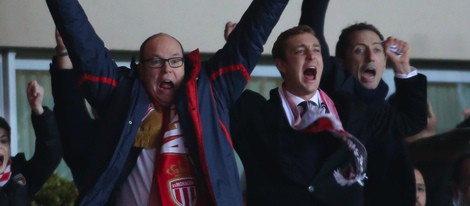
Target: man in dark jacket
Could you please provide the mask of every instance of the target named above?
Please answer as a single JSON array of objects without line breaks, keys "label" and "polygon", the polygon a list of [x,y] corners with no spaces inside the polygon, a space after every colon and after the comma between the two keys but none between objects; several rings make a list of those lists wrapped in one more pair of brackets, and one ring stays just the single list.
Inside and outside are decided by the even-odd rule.
[{"label": "man in dark jacket", "polygon": [[[387,84],[381,79],[386,67],[386,61],[389,60],[395,73],[412,76],[414,72],[409,74],[400,72],[403,68],[410,68],[410,54],[407,42],[391,37],[385,40],[383,36],[375,26],[365,23],[357,23],[343,29],[336,45],[336,57],[330,56],[329,49],[324,36],[324,22],[329,0],[303,0],[302,12],[299,24],[312,26],[321,44],[323,60],[325,67],[320,87],[328,94],[338,91],[343,91],[351,93],[364,103],[370,105],[382,105],[391,104],[394,98],[387,101],[386,97],[389,89]],[[381,138],[372,139],[365,144],[369,154],[368,165],[368,179],[365,184],[365,203],[372,206],[379,205],[396,205],[411,206],[415,204],[415,188],[413,168],[405,149],[404,136],[396,136],[391,133],[380,133]],[[396,45],[397,54],[390,50],[391,45]]]},{"label": "man in dark jacket", "polygon": [[156,34],[144,41],[141,47],[139,64],[134,68],[118,68],[88,21],[84,12],[76,0],[47,0],[50,11],[58,29],[63,38],[74,67],[80,75],[79,82],[85,96],[99,116],[98,123],[98,130],[90,144],[89,151],[92,158],[83,169],[79,204],[84,205],[123,204],[121,205],[172,204],[221,205],[241,205],[242,197],[238,175],[229,133],[228,120],[228,111],[243,90],[249,77],[263,50],[263,45],[287,4],[287,0],[254,0],[241,19],[239,25],[222,49],[207,61],[201,63],[199,54],[197,50],[183,56],[183,48],[177,40],[168,34]]},{"label": "man in dark jacket", "polygon": [[[395,136],[414,134],[426,126],[426,77],[420,74],[410,78],[397,78],[397,100],[393,105],[367,106],[359,99],[346,92],[335,92],[329,96],[318,88],[323,73],[323,63],[320,44],[309,26],[299,26],[282,32],[274,44],[272,54],[277,67],[284,81],[281,86],[270,91],[270,99],[266,101],[261,95],[248,91],[243,94],[231,112],[232,133],[234,145],[243,163],[247,180],[247,203],[253,205],[363,205],[363,184],[365,180],[364,172],[367,156],[362,142],[366,143],[370,140],[385,138],[378,135],[390,133]],[[412,72],[409,67],[404,73]],[[357,139],[348,134],[353,134]],[[308,106],[304,107],[305,102]]]},{"label": "man in dark jacket", "polygon": [[52,111],[47,108],[42,106],[42,102],[44,95],[44,89],[36,81],[32,81],[28,83],[27,92],[28,101],[32,111],[31,118],[36,136],[36,140],[33,157],[27,161],[23,153],[20,153],[12,157],[11,154],[11,136],[10,127],[6,120],[0,117],[0,205],[5,206],[22,206],[31,205],[34,196],[52,174],[60,162],[62,155],[62,149],[56,122]]}]

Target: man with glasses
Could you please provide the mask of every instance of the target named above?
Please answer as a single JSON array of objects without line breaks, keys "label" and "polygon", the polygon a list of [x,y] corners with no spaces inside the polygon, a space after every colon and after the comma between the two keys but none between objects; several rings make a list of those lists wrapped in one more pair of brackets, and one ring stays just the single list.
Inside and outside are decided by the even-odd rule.
[{"label": "man with glasses", "polygon": [[182,45],[172,36],[162,33],[151,36],[142,43],[140,50],[140,62],[130,69],[117,67],[103,43],[94,31],[77,0],[47,0],[50,11],[58,29],[62,36],[74,68],[79,74],[79,83],[84,95],[99,116],[97,133],[84,153],[89,153],[89,158],[82,172],[82,188],[78,201],[79,205],[102,205],[106,204],[129,205],[242,205],[242,198],[237,169],[228,131],[228,112],[230,107],[242,92],[263,50],[263,45],[289,0],[254,0],[241,19],[239,25],[222,49],[207,61],[201,62],[198,49],[184,56]]}]

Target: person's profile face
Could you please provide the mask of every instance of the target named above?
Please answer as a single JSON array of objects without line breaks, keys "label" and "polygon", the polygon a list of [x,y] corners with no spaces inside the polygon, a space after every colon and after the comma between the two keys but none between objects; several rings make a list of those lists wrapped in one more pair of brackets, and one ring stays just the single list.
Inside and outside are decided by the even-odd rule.
[{"label": "person's profile face", "polygon": [[0,173],[2,173],[5,171],[7,164],[10,159],[10,142],[7,131],[3,128],[0,128]]},{"label": "person's profile face", "polygon": [[[184,67],[183,52],[179,43],[169,35],[163,34],[150,39],[145,45],[143,51],[143,62],[139,62],[138,69],[139,67],[139,74],[143,84],[153,103],[156,103],[162,106],[168,106],[173,104],[176,93],[182,83],[184,76]],[[161,66],[155,66],[161,64]]]},{"label": "person's profile face", "polygon": [[318,39],[313,34],[307,33],[302,33],[304,34],[295,35],[289,38],[286,42],[285,60],[276,60],[276,64],[278,68],[283,75],[284,85],[289,92],[304,99],[308,99],[312,97],[318,89],[323,69],[323,64],[320,45]]},{"label": "person's profile face", "polygon": [[343,60],[342,61],[343,67],[366,88],[371,89],[376,89],[385,71],[386,63],[386,58],[383,46],[382,45],[382,41],[376,33],[370,30],[360,30],[352,33],[349,37],[349,43]]},{"label": "person's profile face", "polygon": [[420,171],[416,169],[414,169],[414,172],[416,184],[416,199],[415,206],[425,206],[426,202],[426,189],[424,179]]}]

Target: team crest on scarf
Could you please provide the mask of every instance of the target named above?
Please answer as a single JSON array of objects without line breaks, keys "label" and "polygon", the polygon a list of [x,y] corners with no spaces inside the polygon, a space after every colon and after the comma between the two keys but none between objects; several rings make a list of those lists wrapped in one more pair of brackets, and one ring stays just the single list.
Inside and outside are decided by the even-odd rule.
[{"label": "team crest on scarf", "polygon": [[196,192],[196,187],[195,182],[193,178],[175,178],[177,179],[170,180],[169,183],[172,198],[176,202],[178,206],[191,206],[196,205],[196,201],[197,197]]},{"label": "team crest on scarf", "polygon": [[178,115],[173,115],[172,120],[164,130],[160,151],[157,157],[156,173],[160,190],[160,194],[163,206],[173,206],[175,205],[182,206],[206,205],[203,203],[204,199],[198,196],[198,186],[196,183],[194,166],[189,156],[187,146],[185,142],[179,121]]}]

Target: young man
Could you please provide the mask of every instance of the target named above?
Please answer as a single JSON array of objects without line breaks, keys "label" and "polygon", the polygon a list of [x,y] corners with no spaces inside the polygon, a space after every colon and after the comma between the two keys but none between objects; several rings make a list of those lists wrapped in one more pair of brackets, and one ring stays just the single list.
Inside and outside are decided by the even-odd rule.
[{"label": "young man", "polygon": [[[244,165],[247,182],[247,203],[254,205],[363,205],[363,184],[365,180],[364,168],[366,163],[367,155],[361,143],[374,138],[382,138],[377,134],[388,133],[398,136],[416,133],[426,125],[426,78],[422,75],[397,80],[397,100],[393,105],[367,106],[351,94],[344,92],[331,93],[330,98],[319,87],[323,69],[323,63],[320,44],[309,26],[298,26],[281,33],[274,45],[272,55],[283,80],[283,85],[270,91],[270,99],[266,101],[261,95],[248,91],[243,94],[231,112],[232,133],[234,145]],[[298,107],[308,101],[312,101],[306,109]],[[349,132],[358,138],[360,142],[345,131]]]},{"label": "young man", "polygon": [[15,205],[31,205],[34,196],[52,174],[60,162],[62,155],[62,149],[56,122],[52,111],[47,108],[42,106],[42,102],[44,95],[44,89],[35,81],[28,82],[27,93],[28,101],[32,111],[31,118],[36,136],[35,150],[32,159],[26,160],[24,154],[20,153],[12,157],[11,154],[11,129],[6,120],[0,117],[0,205],[4,206]]},{"label": "young man", "polygon": [[79,199],[81,205],[103,204],[140,205],[154,204],[169,205],[185,204],[194,205],[242,205],[242,198],[238,174],[228,131],[228,111],[243,90],[249,77],[263,50],[263,45],[287,4],[287,0],[254,0],[250,6],[224,47],[206,62],[201,62],[197,49],[184,57],[182,45],[170,35],[161,33],[152,36],[143,42],[140,51],[140,62],[134,69],[118,69],[101,40],[93,30],[77,0],[47,0],[52,16],[68,50],[74,69],[78,70],[80,77],[80,85],[86,98],[99,115],[97,132],[89,148],[91,158],[83,172],[82,190]]},{"label": "young man", "polygon": [[[302,6],[302,12],[299,25],[310,25],[318,36],[322,50],[322,54],[325,67],[320,87],[328,94],[338,91],[345,91],[355,96],[365,104],[379,106],[393,103],[395,97],[387,101],[388,85],[381,79],[386,68],[386,62],[389,61],[397,77],[413,78],[417,71],[410,66],[410,50],[407,42],[391,37],[385,39],[378,29],[373,25],[365,23],[357,23],[344,28],[336,45],[336,57],[330,56],[329,49],[323,33],[326,12],[329,0],[304,0]],[[369,153],[368,166],[368,178],[365,185],[365,205],[388,205],[393,206],[397,205],[412,206],[415,202],[415,188],[413,168],[406,153],[404,139],[408,136],[396,136],[391,133],[386,132],[377,134],[380,138],[371,139],[365,145]],[[396,45],[396,54],[390,49],[391,45]]]}]

